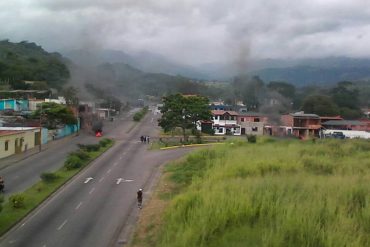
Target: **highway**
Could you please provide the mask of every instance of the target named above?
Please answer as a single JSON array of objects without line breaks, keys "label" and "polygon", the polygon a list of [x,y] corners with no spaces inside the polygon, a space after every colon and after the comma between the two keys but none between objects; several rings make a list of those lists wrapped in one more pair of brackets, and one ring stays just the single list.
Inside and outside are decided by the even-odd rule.
[{"label": "highway", "polygon": [[0,246],[39,247],[56,247],[60,246],[77,247],[87,247],[118,246],[120,233],[136,222],[128,222],[130,214],[136,214],[140,211],[136,206],[136,191],[140,188],[144,188],[144,208],[149,188],[160,165],[166,162],[180,157],[190,150],[182,149],[162,151],[148,151],[148,144],[144,144],[139,141],[140,135],[146,135],[153,136],[158,133],[156,116],[149,112],[145,118],[133,129],[129,133],[125,127],[116,129],[112,133],[116,140],[116,145],[94,161],[91,165],[63,187],[52,197],[46,201],[36,210],[21,222],[0,240]]}]

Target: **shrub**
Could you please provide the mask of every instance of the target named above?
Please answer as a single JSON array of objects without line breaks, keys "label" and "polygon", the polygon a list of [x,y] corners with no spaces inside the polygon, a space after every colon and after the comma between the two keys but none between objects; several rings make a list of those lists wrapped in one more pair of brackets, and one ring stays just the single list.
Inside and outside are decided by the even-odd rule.
[{"label": "shrub", "polygon": [[46,172],[44,174],[43,172],[40,176],[43,181],[47,183],[49,183],[55,181],[57,178],[58,180],[58,175],[54,173],[50,173]]},{"label": "shrub", "polygon": [[76,156],[82,160],[88,160],[90,157],[88,153],[86,151],[82,150],[77,150],[79,151],[76,151],[69,154],[72,155]]},{"label": "shrub", "polygon": [[14,208],[23,208],[25,204],[24,203],[24,199],[25,199],[23,195],[21,194],[15,194],[9,197],[10,204],[11,203],[13,207]]},{"label": "shrub", "polygon": [[133,120],[137,122],[141,120],[144,117],[148,110],[148,107],[144,107],[144,108],[140,110],[141,111],[135,113],[133,117]]},{"label": "shrub", "polygon": [[2,203],[4,202],[4,198],[1,194],[0,197],[0,213],[2,210]]},{"label": "shrub", "polygon": [[82,167],[83,163],[83,161],[78,157],[74,155],[70,155],[65,162],[65,163],[64,167],[68,170],[77,169],[81,167]]},{"label": "shrub", "polygon": [[108,144],[112,143],[112,140],[107,138],[105,138],[99,141],[99,145],[102,147],[106,147]]},{"label": "shrub", "polygon": [[256,143],[257,139],[256,135],[247,135],[247,139],[249,143]]}]

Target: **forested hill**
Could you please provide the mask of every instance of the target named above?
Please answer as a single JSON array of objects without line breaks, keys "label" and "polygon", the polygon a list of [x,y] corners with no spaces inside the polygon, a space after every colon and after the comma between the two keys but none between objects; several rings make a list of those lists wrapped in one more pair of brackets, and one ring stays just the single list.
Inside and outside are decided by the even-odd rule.
[{"label": "forested hill", "polygon": [[30,81],[45,81],[49,87],[61,88],[70,76],[69,71],[65,63],[66,62],[60,54],[56,53],[47,53],[42,47],[30,42],[24,41],[17,43],[13,43],[6,40],[0,42],[0,82],[10,82],[11,84],[18,83],[23,80]]}]

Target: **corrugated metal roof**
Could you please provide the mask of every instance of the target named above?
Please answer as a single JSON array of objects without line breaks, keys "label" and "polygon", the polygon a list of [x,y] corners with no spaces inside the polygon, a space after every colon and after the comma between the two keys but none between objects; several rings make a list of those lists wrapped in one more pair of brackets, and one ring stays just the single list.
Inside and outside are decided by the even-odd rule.
[{"label": "corrugated metal roof", "polygon": [[327,121],[321,124],[324,125],[331,125],[335,126],[350,125],[366,125],[366,124],[360,121],[354,120],[329,120],[331,121]]},{"label": "corrugated metal roof", "polygon": [[318,118],[320,117],[316,114],[312,114],[298,113],[291,113],[293,114],[289,114],[294,117],[298,117],[313,118]]}]

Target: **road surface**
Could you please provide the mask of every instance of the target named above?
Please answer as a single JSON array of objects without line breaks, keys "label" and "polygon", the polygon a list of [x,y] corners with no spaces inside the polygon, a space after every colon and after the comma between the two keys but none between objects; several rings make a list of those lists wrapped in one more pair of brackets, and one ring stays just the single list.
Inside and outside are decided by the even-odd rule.
[{"label": "road surface", "polygon": [[48,200],[0,240],[0,246],[39,247],[56,247],[60,246],[77,247],[91,247],[116,246],[119,239],[120,232],[124,230],[123,226],[128,227],[129,215],[139,211],[136,206],[136,191],[140,188],[144,188],[144,208],[147,195],[147,189],[160,165],[167,161],[180,157],[190,150],[184,149],[161,151],[148,151],[148,144],[144,144],[139,141],[139,135],[148,135],[153,136],[157,131],[155,117],[152,113],[148,113],[146,117],[131,131],[120,130],[115,133],[116,145],[96,160],[92,164],[57,192],[53,197]]},{"label": "road surface", "polygon": [[[81,143],[86,144],[97,143],[100,139],[94,136],[90,133],[86,133],[82,131],[79,136],[73,137],[67,137],[61,140],[57,140],[55,143],[51,143],[49,148],[39,153],[33,155],[23,160],[19,161],[0,170],[0,175],[4,178],[6,187],[5,195],[9,195],[15,193],[23,191],[28,188],[36,182],[40,180],[40,174],[44,172],[51,172],[56,170],[63,166],[66,159],[69,153],[78,149],[77,144]],[[113,137],[122,132],[128,131],[133,123],[132,118],[132,114],[128,113],[121,118],[114,122],[110,122],[106,123],[106,129],[104,129],[104,136],[109,137]]]}]

